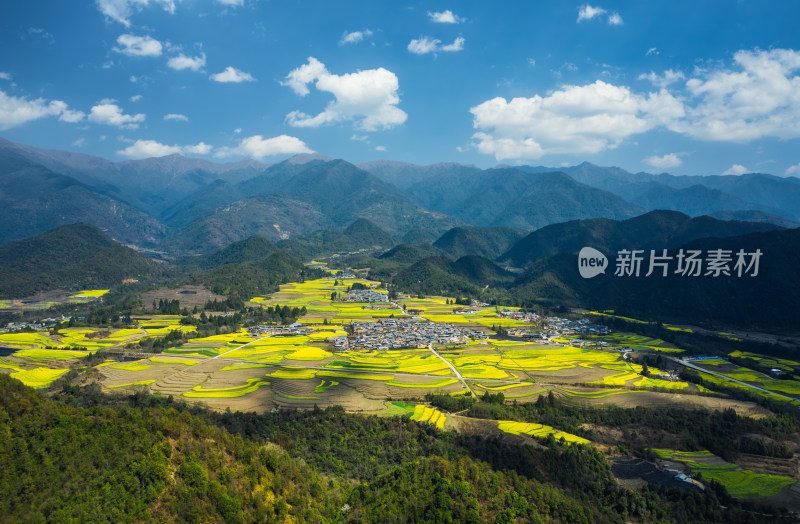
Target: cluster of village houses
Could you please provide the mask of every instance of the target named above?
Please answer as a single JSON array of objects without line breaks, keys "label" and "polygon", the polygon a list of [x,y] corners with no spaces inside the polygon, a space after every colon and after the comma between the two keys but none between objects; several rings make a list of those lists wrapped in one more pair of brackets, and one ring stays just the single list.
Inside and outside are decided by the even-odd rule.
[{"label": "cluster of village houses", "polygon": [[389,302],[388,293],[379,291],[375,291],[371,289],[366,289],[364,290],[361,289],[357,290],[350,290],[342,299],[342,301],[347,302],[371,303],[382,302]]},{"label": "cluster of village houses", "polygon": [[343,336],[333,337],[330,340],[337,349],[346,350],[383,350],[407,348],[423,348],[431,344],[464,344],[471,340],[481,340],[487,338],[487,334],[481,331],[458,327],[451,324],[425,321],[398,319],[386,319],[377,322],[369,321],[356,321],[352,322],[353,334],[348,337]]}]

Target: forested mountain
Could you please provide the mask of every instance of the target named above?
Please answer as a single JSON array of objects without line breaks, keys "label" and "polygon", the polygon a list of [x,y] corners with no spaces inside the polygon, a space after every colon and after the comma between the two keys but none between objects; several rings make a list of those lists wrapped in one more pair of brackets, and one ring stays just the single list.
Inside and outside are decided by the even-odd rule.
[{"label": "forested mountain", "polygon": [[334,226],[332,222],[314,206],[308,203],[278,195],[272,194],[243,199],[224,205],[213,212],[188,224],[170,237],[165,248],[180,255],[187,252],[205,252],[223,247],[231,243],[256,235],[275,241],[296,236],[311,231]]},{"label": "forested mountain", "polygon": [[[582,279],[577,270],[577,254],[564,253],[538,260],[515,282],[512,292],[522,302],[566,305],[614,310],[617,314],[666,322],[718,325],[735,325],[742,328],[783,330],[795,325],[800,312],[800,306],[790,290],[800,287],[800,274],[794,269],[800,254],[800,229],[761,232],[723,238],[701,238],[682,244],[680,248],[700,250],[704,259],[710,250],[731,250],[730,275],[706,276],[707,269],[699,276],[685,276],[675,273],[676,261],[666,277],[659,271],[646,278],[648,253],[639,276],[614,276],[614,257],[609,256],[610,268],[606,273],[591,279]],[[758,275],[754,277],[747,273],[737,276],[734,266],[739,249],[749,254],[761,250]],[[667,255],[675,257],[677,251],[671,250]]]},{"label": "forested mountain", "polygon": [[506,271],[485,258],[474,256],[464,256],[455,261],[442,256],[433,256],[421,260],[399,272],[392,280],[401,289],[414,293],[421,293],[443,295],[465,295],[478,296],[483,288],[508,286],[514,281],[514,274]]},{"label": "forested mountain", "polygon": [[0,244],[41,233],[58,226],[81,222],[91,222],[122,242],[140,245],[154,245],[165,237],[165,227],[157,220],[121,201],[99,192],[71,177],[57,174],[43,166],[32,163],[13,152],[0,148],[0,204],[3,208],[3,217],[0,221]]},{"label": "forested mountain", "polygon": [[461,226],[449,230],[433,243],[433,246],[441,250],[451,258],[459,258],[465,255],[475,255],[490,259],[494,259],[505,252],[525,235],[525,231],[507,227],[487,228],[472,226]]},{"label": "forested mountain", "polygon": [[585,246],[593,247],[605,252],[615,252],[621,249],[664,249],[677,247],[695,239],[711,237],[725,237],[757,232],[777,230],[782,228],[769,223],[753,222],[725,221],[706,216],[692,218],[676,211],[654,211],[621,222],[602,218],[598,219],[580,220],[547,226],[531,233],[522,239],[498,259],[517,267],[524,267],[540,259],[562,253],[576,253]]},{"label": "forested mountain", "polygon": [[407,192],[414,201],[423,207],[455,216],[471,224],[481,226],[505,226],[530,230],[550,224],[578,218],[605,217],[620,219],[628,218],[641,213],[643,209],[612,194],[578,183],[564,174],[555,172],[529,174],[510,167],[469,173],[451,172],[432,179],[426,179],[409,188]]},{"label": "forested mountain", "polygon": [[9,243],[0,247],[0,273],[4,276],[0,281],[0,297],[25,297],[40,291],[57,289],[74,290],[106,288],[119,284],[126,278],[143,279],[164,274],[164,269],[154,262],[133,250],[116,243],[96,227],[88,224],[75,224],[58,228],[34,237]]}]

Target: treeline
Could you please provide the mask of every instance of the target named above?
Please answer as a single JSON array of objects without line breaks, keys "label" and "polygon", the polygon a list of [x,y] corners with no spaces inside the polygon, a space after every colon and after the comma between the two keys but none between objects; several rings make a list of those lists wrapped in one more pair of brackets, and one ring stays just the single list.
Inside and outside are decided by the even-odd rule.
[{"label": "treeline", "polygon": [[[611,405],[600,408],[567,404],[555,398],[552,392],[531,403],[503,403],[502,393],[492,394],[486,392],[480,402],[455,397],[459,402],[454,406],[454,398],[441,394],[429,395],[425,398],[433,405],[448,411],[468,409],[464,416],[483,419],[508,420],[545,424],[596,441],[604,442],[602,436],[586,428],[588,424],[623,430],[628,441],[639,447],[659,447],[649,432],[642,432],[643,428],[669,433],[671,442],[679,442],[681,451],[694,451],[706,449],[730,462],[734,462],[740,453],[749,453],[782,458],[790,458],[792,453],[783,442],[794,438],[800,430],[800,423],[793,417],[782,415],[760,419],[739,416],[732,408],[717,412],[700,409],[650,408],[640,406],[635,408],[623,408]],[[747,436],[754,433],[768,437],[772,442],[755,441]]]}]

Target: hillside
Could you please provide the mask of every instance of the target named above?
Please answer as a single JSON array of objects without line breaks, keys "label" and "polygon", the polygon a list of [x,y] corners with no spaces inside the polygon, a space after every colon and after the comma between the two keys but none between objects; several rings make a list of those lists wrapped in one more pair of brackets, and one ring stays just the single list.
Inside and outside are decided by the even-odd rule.
[{"label": "hillside", "polygon": [[71,177],[57,174],[42,166],[30,162],[12,152],[0,148],[0,203],[4,211],[0,224],[0,244],[36,235],[58,226],[79,222],[91,222],[121,242],[152,247],[166,235],[166,228],[157,220],[121,201],[99,192]]},{"label": "hillside", "polygon": [[407,192],[412,199],[423,207],[455,216],[473,225],[494,227],[503,226],[529,230],[573,219],[600,217],[619,219],[629,218],[641,213],[643,209],[613,194],[579,183],[562,173],[528,173],[512,168],[501,168],[464,174],[459,171],[444,174],[436,179],[428,179],[409,188]]},{"label": "hillside", "polygon": [[485,287],[500,287],[508,285],[513,281],[514,275],[504,270],[488,260],[477,256],[464,256],[454,262],[442,256],[433,256],[424,259],[399,272],[392,280],[401,289],[413,293],[421,293],[443,295],[447,296],[460,295],[477,296]]},{"label": "hillside", "polygon": [[498,259],[517,267],[524,267],[538,260],[560,253],[577,253],[582,247],[589,246],[605,252],[615,252],[621,249],[661,249],[677,247],[697,238],[734,236],[755,232],[776,230],[781,228],[770,223],[754,222],[724,221],[705,216],[692,218],[676,211],[654,211],[623,221],[603,219],[578,220],[548,226],[527,235]]},{"label": "hillside", "polygon": [[[800,276],[794,269],[795,262],[800,256],[800,229],[761,232],[723,238],[698,238],[679,247],[699,250],[705,254],[708,250],[727,249],[735,253],[742,249],[749,254],[759,248],[763,254],[760,260],[758,276],[737,277],[733,271],[731,275],[687,277],[670,272],[665,278],[658,272],[646,278],[646,261],[640,277],[617,277],[612,270],[590,280],[579,277],[576,254],[559,254],[535,262],[515,284],[514,293],[521,302],[535,302],[615,310],[618,315],[676,323],[716,326],[735,326],[743,328],[783,331],[795,327],[800,307],[792,294],[786,291],[800,287]],[[675,256],[674,249],[668,253]]]},{"label": "hillside", "polygon": [[456,259],[466,255],[475,255],[490,259],[495,259],[510,248],[526,234],[524,231],[511,228],[500,227],[496,228],[486,228],[471,226],[464,226],[451,229],[434,242],[433,246],[441,250],[452,258]]},{"label": "hillside", "polygon": [[308,231],[331,226],[328,218],[310,204],[278,195],[263,195],[244,199],[222,206],[210,214],[189,224],[170,237],[167,247],[174,252],[207,252],[247,238],[256,235],[275,241],[300,235]]},{"label": "hillside", "polygon": [[0,281],[0,297],[22,297],[31,295],[37,292],[57,289],[72,290],[107,288],[120,284],[124,278],[144,279],[165,274],[164,269],[154,262],[131,249],[116,243],[96,227],[88,224],[75,224],[58,228],[34,237],[9,243],[0,247],[0,272],[5,276]]}]

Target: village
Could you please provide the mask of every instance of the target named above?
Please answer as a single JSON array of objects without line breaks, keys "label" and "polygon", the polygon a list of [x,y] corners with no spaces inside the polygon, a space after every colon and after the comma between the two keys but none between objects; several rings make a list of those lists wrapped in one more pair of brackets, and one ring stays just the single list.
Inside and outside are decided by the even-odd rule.
[{"label": "village", "polygon": [[488,338],[487,334],[482,331],[458,327],[451,324],[426,321],[398,319],[388,319],[379,321],[352,321],[352,335],[334,337],[330,339],[336,349],[345,350],[351,349],[384,351],[392,349],[419,348],[427,347],[431,344],[465,344],[470,340],[482,340]]}]

